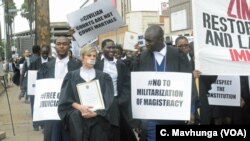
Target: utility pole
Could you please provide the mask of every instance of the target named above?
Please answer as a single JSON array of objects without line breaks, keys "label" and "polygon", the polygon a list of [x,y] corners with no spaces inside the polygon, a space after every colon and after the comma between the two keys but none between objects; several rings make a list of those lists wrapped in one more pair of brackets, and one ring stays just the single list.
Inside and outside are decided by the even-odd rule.
[{"label": "utility pole", "polygon": [[35,31],[35,44],[40,45],[47,44],[45,45],[50,45],[50,26],[49,9],[49,0],[35,0],[35,12],[36,10],[35,22],[36,26]]}]

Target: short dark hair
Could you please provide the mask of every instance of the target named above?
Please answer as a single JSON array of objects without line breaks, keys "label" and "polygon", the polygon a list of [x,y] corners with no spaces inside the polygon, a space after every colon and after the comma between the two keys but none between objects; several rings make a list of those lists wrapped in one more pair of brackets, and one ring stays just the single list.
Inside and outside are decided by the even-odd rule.
[{"label": "short dark hair", "polygon": [[175,42],[175,46],[176,46],[178,41],[182,39],[184,39],[188,41],[188,39],[184,36],[180,36],[176,38]]},{"label": "short dark hair", "polygon": [[107,39],[103,40],[101,45],[102,49],[106,46],[107,42],[113,42],[114,44],[114,41],[110,39]]},{"label": "short dark hair", "polygon": [[32,48],[32,52],[35,54],[39,54],[40,52],[40,46],[38,45],[33,45]]},{"label": "short dark hair", "polygon": [[46,44],[44,44],[44,46],[43,44],[41,48],[44,48],[48,49],[49,53],[50,51],[50,46]]},{"label": "short dark hair", "polygon": [[119,50],[120,50],[121,54],[123,51],[123,49],[121,44],[117,44],[115,47]]}]

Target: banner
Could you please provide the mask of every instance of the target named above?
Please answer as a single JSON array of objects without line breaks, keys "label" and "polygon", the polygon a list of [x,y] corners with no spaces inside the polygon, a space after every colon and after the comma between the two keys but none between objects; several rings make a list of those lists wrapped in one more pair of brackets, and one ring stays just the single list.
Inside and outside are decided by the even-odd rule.
[{"label": "banner", "polygon": [[34,108],[33,117],[33,121],[52,120],[60,120],[57,109],[58,109],[58,103],[60,95],[61,88],[62,82],[64,80],[56,79],[42,79],[36,81],[36,88]]},{"label": "banner", "polygon": [[123,20],[122,19],[114,6],[110,0],[108,1],[101,0],[81,9],[67,15],[68,23],[69,21],[70,26],[74,28],[75,32],[73,35],[75,38],[79,46],[81,47],[89,41],[92,40],[98,36],[99,34],[118,29],[118,28],[124,24]]},{"label": "banner", "polygon": [[207,96],[208,96],[209,105],[213,105],[230,106],[240,106],[241,92],[240,80],[239,76],[218,76],[217,80],[212,84],[212,88],[209,92]]},{"label": "banner", "polygon": [[250,21],[249,5],[247,0],[206,0],[193,0],[193,19],[194,35],[195,63],[196,69],[200,70],[202,74],[211,75],[250,75],[250,40],[249,36],[250,34]]},{"label": "banner", "polygon": [[132,90],[131,94],[132,94],[131,98],[132,104],[132,110],[133,118],[140,119],[149,119],[170,120],[190,120],[191,106],[191,88],[192,80],[191,82],[192,77],[190,73],[184,73],[162,72],[132,72],[131,74]]},{"label": "banner", "polygon": [[28,76],[27,81],[28,79],[27,86],[27,94],[30,95],[34,95],[35,93],[36,84],[37,76],[37,70],[28,70]]}]

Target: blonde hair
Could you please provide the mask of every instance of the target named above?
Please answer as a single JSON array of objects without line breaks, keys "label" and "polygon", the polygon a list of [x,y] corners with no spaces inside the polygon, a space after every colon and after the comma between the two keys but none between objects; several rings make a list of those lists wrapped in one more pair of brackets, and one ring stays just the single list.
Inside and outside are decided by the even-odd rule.
[{"label": "blonde hair", "polygon": [[97,55],[97,51],[96,48],[92,46],[89,44],[86,45],[81,47],[80,51],[80,55],[83,56],[86,54],[90,52],[96,52]]}]

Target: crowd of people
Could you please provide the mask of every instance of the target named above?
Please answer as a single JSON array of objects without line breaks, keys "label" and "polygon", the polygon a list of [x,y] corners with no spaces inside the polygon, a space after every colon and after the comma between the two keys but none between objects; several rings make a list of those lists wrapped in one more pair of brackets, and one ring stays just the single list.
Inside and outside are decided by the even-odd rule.
[{"label": "crowd of people", "polygon": [[[117,44],[109,38],[101,42],[101,53],[93,45],[86,45],[80,48],[80,58],[73,57],[70,47],[71,41],[66,37],[58,37],[55,42],[56,57],[50,57],[50,45],[45,45],[39,46],[34,44],[31,54],[29,50],[25,50],[23,57],[18,60],[11,60],[4,64],[4,69],[8,74],[8,85],[13,85],[12,82],[21,87],[21,94],[17,97],[21,100],[24,96],[26,103],[31,103],[31,110],[33,114],[33,108],[35,96],[27,96],[27,70],[38,70],[37,79],[51,78],[58,79],[63,79],[58,107],[58,113],[61,120],[50,120],[33,122],[33,126],[35,131],[43,128],[44,141],[134,141],[138,140],[143,141],[155,141],[156,125],[217,125],[250,124],[250,100],[248,76],[240,76],[241,84],[241,103],[240,107],[221,106],[215,106],[209,105],[207,95],[212,83],[216,81],[217,76],[204,76],[199,70],[195,70],[193,43],[189,43],[185,36],[179,36],[175,41],[175,46],[165,42],[164,33],[160,26],[154,25],[147,28],[145,35],[145,47],[141,47],[135,45],[136,52],[123,50],[122,45]],[[131,71],[173,72],[185,72],[192,73],[192,84],[187,84],[192,86],[191,107],[191,116],[189,121],[167,120],[153,120],[132,119],[131,100]],[[93,80],[99,80],[105,108],[101,110],[92,110],[92,107],[88,105],[81,105],[76,85],[82,83],[91,81]],[[199,86],[195,85],[195,79],[199,79]]]}]

